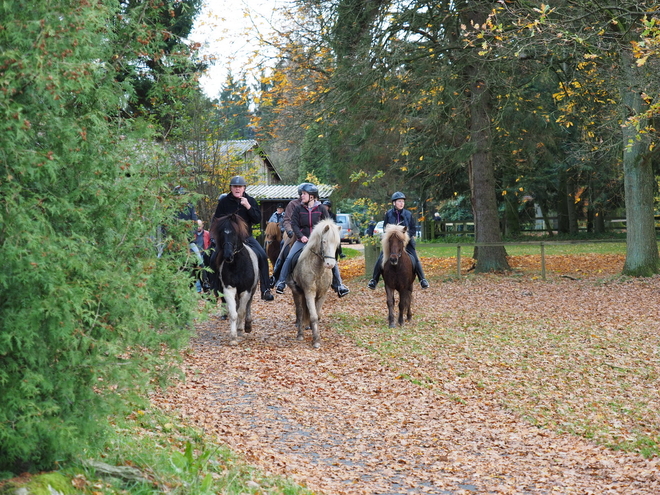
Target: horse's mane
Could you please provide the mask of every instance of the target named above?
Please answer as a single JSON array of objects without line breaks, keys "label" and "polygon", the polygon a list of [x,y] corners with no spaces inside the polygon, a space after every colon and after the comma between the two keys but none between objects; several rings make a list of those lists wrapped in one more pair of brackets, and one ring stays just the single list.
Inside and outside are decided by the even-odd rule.
[{"label": "horse's mane", "polygon": [[210,231],[211,237],[217,240],[221,238],[221,232],[225,230],[225,227],[229,227],[231,230],[235,231],[239,239],[243,242],[249,237],[249,232],[247,224],[241,217],[235,214],[231,214],[220,217],[216,217],[213,222]]},{"label": "horse's mane", "polygon": [[405,226],[394,224],[388,224],[385,229],[382,239],[383,261],[387,260],[390,255],[390,238],[394,237],[402,239],[404,250],[408,243],[409,243],[410,239]]},{"label": "horse's mane", "polygon": [[320,246],[323,236],[323,232],[327,226],[329,226],[328,233],[328,241],[338,244],[340,243],[340,237],[339,230],[332,219],[324,219],[314,226],[314,227],[307,243],[307,248],[310,250],[316,250]]},{"label": "horse's mane", "polygon": [[276,222],[268,222],[266,226],[265,233],[267,235],[271,235],[276,238],[281,234],[280,225]]}]

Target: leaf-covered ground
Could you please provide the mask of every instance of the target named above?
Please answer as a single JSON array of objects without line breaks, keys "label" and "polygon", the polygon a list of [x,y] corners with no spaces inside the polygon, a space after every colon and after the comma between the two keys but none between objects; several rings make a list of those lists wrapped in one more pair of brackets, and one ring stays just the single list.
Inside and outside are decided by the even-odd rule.
[{"label": "leaf-covered ground", "polygon": [[[424,259],[433,286],[425,292],[415,288],[413,321],[402,329],[387,328],[384,289],[366,290],[362,257],[340,264],[352,294],[341,300],[330,294],[323,312],[321,350],[312,349],[310,336],[303,342],[295,341],[294,310],[289,292],[270,303],[254,301],[254,331],[234,347],[228,346],[228,323],[216,317],[198,324],[198,334],[185,362],[186,381],[164,396],[153,398],[163,409],[176,410],[268,472],[283,474],[319,493],[338,494],[469,493],[660,494],[660,463],[657,456],[649,458],[604,447],[624,447],[648,454],[660,441],[658,382],[660,371],[660,277],[636,280],[617,277],[624,261],[621,256],[547,257],[548,281],[539,280],[540,258],[532,256],[511,259],[513,274],[453,277],[455,259]],[[472,261],[464,259],[466,271]]]}]

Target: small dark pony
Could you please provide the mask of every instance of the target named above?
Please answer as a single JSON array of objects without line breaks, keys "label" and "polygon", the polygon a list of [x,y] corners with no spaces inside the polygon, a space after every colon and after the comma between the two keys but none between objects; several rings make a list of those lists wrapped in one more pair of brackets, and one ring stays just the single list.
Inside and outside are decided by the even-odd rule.
[{"label": "small dark pony", "polygon": [[274,267],[280,253],[282,233],[278,222],[268,222],[264,234],[264,248],[271,263],[271,267]]},{"label": "small dark pony", "polygon": [[383,270],[382,274],[385,285],[387,299],[389,327],[395,327],[394,320],[395,291],[399,293],[399,310],[398,321],[399,327],[403,325],[404,314],[406,314],[406,321],[410,321],[412,314],[411,310],[413,285],[415,274],[413,263],[405,248],[410,240],[406,227],[400,225],[388,224],[382,239],[383,260],[382,264]]},{"label": "small dark pony", "polygon": [[214,219],[210,232],[211,236],[215,241],[217,252],[213,259],[212,267],[213,286],[222,292],[227,308],[230,325],[230,345],[237,345],[237,335],[243,335],[244,331],[249,333],[252,329],[251,304],[258,284],[259,274],[257,257],[254,252],[245,242],[249,235],[249,231],[246,222],[239,216],[232,214]]},{"label": "small dark pony", "polygon": [[291,288],[296,308],[297,340],[303,340],[303,329],[311,327],[314,348],[319,348],[321,344],[319,329],[318,325],[321,309],[332,281],[332,270],[336,263],[335,254],[341,242],[340,237],[340,228],[331,218],[319,222],[313,229],[287,282]]}]

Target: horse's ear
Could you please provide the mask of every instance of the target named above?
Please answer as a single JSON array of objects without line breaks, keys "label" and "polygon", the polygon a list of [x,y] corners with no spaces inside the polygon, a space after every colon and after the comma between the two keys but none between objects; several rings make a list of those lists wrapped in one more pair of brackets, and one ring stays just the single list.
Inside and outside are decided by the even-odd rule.
[{"label": "horse's ear", "polygon": [[323,234],[327,233],[330,227],[330,225],[326,225],[323,231]]},{"label": "horse's ear", "polygon": [[403,228],[402,232],[405,233],[406,233],[408,229],[407,230],[407,226],[403,226]]}]

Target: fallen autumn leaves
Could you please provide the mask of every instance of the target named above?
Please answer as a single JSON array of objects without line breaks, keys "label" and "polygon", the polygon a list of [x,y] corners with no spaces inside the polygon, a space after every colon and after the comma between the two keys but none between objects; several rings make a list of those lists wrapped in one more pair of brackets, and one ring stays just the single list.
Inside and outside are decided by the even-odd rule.
[{"label": "fallen autumn leaves", "polygon": [[[353,293],[341,300],[330,294],[323,312],[321,351],[295,339],[294,314],[290,293],[271,303],[256,301],[254,331],[233,349],[227,345],[227,323],[216,318],[198,325],[198,333],[186,363],[187,382],[156,402],[163,408],[177,410],[267,471],[284,474],[322,493],[590,493],[643,494],[660,493],[659,459],[613,451],[567,432],[574,432],[608,445],[657,448],[660,423],[657,391],[660,314],[660,278],[634,280],[603,277],[621,271],[621,257],[558,257],[547,262],[552,275],[546,283],[526,274],[472,276],[459,280],[450,279],[451,260],[424,260],[433,285],[426,291],[415,290],[413,323],[402,329],[387,329],[384,290],[365,290],[363,278],[349,283]],[[360,258],[341,265],[345,279],[365,274]],[[538,257],[512,258],[512,265],[534,270]],[[600,270],[599,278],[584,278]],[[559,278],[562,274],[585,280]]]}]

